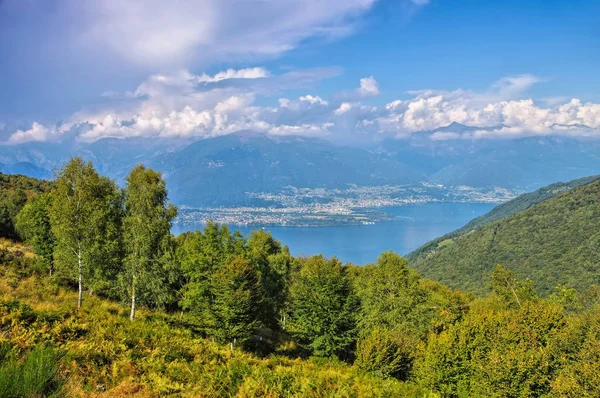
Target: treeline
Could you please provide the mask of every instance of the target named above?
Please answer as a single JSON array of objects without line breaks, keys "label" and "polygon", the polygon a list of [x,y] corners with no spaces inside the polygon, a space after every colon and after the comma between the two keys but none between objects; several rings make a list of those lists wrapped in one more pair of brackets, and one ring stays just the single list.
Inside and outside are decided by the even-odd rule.
[{"label": "treeline", "polygon": [[[177,210],[169,203],[165,184],[160,174],[141,165],[132,170],[123,189],[96,172],[91,164],[75,158],[60,171],[50,191],[32,196],[16,217],[16,227],[42,260],[39,268],[50,283],[78,288],[78,306],[85,308],[86,295],[100,296],[128,304],[129,324],[135,325],[136,306],[165,311],[172,320],[193,334],[254,353],[307,357],[339,358],[361,372],[391,380],[395,379],[444,396],[600,396],[600,380],[595,369],[600,368],[600,290],[594,287],[584,295],[560,285],[548,299],[539,298],[531,280],[518,280],[510,270],[498,265],[491,276],[490,295],[476,299],[421,277],[407,266],[406,260],[393,252],[382,253],[376,264],[359,267],[318,256],[298,258],[265,231],[258,230],[245,237],[211,221],[203,230],[173,236],[169,231]],[[183,374],[196,374],[186,355],[178,364]],[[286,385],[275,386],[273,396],[286,396]],[[103,354],[102,366],[110,367],[112,354]],[[230,383],[243,383],[242,375]]]},{"label": "treeline", "polygon": [[532,192],[525,193],[507,202],[500,204],[484,215],[475,218],[462,227],[452,232],[436,238],[420,247],[407,255],[408,261],[414,261],[431,253],[444,246],[443,242],[447,243],[476,229],[523,211],[544,201],[552,198],[560,194],[568,191],[591,183],[599,179],[599,175],[585,177],[566,182],[558,182],[538,189]]},{"label": "treeline", "polygon": [[600,230],[597,223],[600,218],[600,181],[596,179],[591,182],[568,190],[517,213],[479,227],[468,233],[437,243],[436,248],[411,260],[410,265],[427,277],[446,284],[451,287],[480,294],[489,293],[492,269],[498,264],[504,264],[521,279],[529,278],[534,281],[538,293],[546,297],[553,293],[555,286],[560,284],[575,288],[578,292],[583,293],[593,284],[600,284]]},{"label": "treeline", "polygon": [[[339,260],[321,257],[293,258],[287,248],[265,231],[254,231],[247,237],[210,221],[202,231],[187,232],[175,237],[169,231],[178,210],[169,203],[166,186],[160,174],[143,166],[136,166],[126,179],[126,185],[122,190],[111,180],[98,174],[91,163],[75,157],[60,170],[49,192],[42,192],[30,198],[16,217],[16,229],[40,257],[48,275],[59,284],[75,286],[79,291],[77,307],[84,305],[85,296],[94,294],[128,303],[130,307],[130,319],[134,321],[136,305],[177,313],[196,330],[225,344],[240,345],[257,334],[258,330],[283,331],[291,335],[309,352],[321,356],[354,357],[357,341],[383,325],[392,330],[400,325],[416,338],[424,338],[431,327],[458,319],[464,311],[466,299],[459,294],[432,283],[426,284],[406,266],[406,260],[393,253],[383,253],[377,266],[358,267],[342,264]],[[393,276],[392,287],[399,290],[383,296],[377,294]]]},{"label": "treeline", "polygon": [[49,191],[51,185],[48,181],[39,180],[21,175],[9,175],[0,173],[0,236],[12,239],[19,239],[19,235],[15,228],[16,217],[23,207],[29,198],[37,193]]}]

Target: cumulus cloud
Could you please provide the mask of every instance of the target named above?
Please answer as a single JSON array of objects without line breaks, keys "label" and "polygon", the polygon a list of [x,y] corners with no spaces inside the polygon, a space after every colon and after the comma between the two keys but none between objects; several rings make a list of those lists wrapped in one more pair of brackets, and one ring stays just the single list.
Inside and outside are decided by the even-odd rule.
[{"label": "cumulus cloud", "polygon": [[[294,76],[301,80],[311,73],[299,71],[276,75],[262,68],[249,68],[238,70],[229,70],[212,75],[195,75],[185,70],[172,74],[152,75],[132,92],[114,97],[114,103],[107,107],[83,110],[73,115],[59,126],[45,126],[35,122],[29,130],[18,130],[4,143],[15,144],[31,141],[57,140],[66,132],[75,130],[78,140],[93,141],[107,137],[184,137],[207,138],[243,130],[252,130],[269,134],[319,136],[347,142],[358,139],[376,139],[385,136],[403,138],[419,133],[434,141],[465,139],[513,138],[535,135],[600,136],[600,104],[572,99],[551,105],[543,101],[537,102],[529,98],[515,98],[541,79],[526,75],[503,78],[483,92],[463,90],[447,91],[431,90],[411,91],[411,98],[392,101],[382,106],[367,105],[358,100],[340,100],[344,96],[334,94],[327,99],[314,93],[302,95],[296,98],[281,97],[271,105],[267,105],[269,97],[279,93],[274,86],[284,83],[294,86]],[[354,90],[362,99],[380,92],[376,79],[369,77],[361,80],[359,88]],[[453,126],[446,128],[453,123],[459,123],[468,127]],[[240,84],[240,81],[249,81],[250,85]]]},{"label": "cumulus cloud", "polygon": [[341,115],[345,113],[346,113],[352,109],[352,104],[347,102],[344,102],[333,112],[337,115]]},{"label": "cumulus cloud", "polygon": [[360,79],[360,87],[357,92],[363,97],[367,97],[376,96],[380,94],[378,82],[372,76]]},{"label": "cumulus cloud", "polygon": [[307,96],[302,96],[298,99],[301,101],[303,101],[313,104],[328,105],[328,102],[324,100],[320,97],[319,96],[305,95]]},{"label": "cumulus cloud", "polygon": [[18,130],[11,135],[7,143],[10,144],[19,144],[32,141],[46,141],[59,132],[54,128],[49,128],[42,125],[34,121],[31,128],[27,130]]},{"label": "cumulus cloud", "polygon": [[[481,106],[477,94],[460,91],[442,93],[424,92],[409,100],[390,102],[386,107],[389,113],[377,119],[381,130],[402,135],[438,129],[455,122],[470,126],[486,127],[483,129],[460,134],[464,138],[480,138],[513,137],[532,135],[598,135],[600,131],[600,104],[584,103],[577,99],[552,107],[539,107],[532,99],[501,101]],[[456,133],[446,134],[431,135],[433,140],[457,138]]]},{"label": "cumulus cloud", "polygon": [[373,76],[361,78],[359,87],[353,90],[347,91],[342,92],[336,95],[336,98],[341,101],[350,102],[357,102],[363,99],[378,96],[380,93],[379,84]]}]

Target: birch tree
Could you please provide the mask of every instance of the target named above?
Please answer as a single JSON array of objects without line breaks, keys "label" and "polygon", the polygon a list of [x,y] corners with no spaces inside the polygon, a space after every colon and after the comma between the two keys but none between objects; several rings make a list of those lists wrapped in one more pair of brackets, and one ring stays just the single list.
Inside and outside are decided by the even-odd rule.
[{"label": "birch tree", "polygon": [[134,319],[135,315],[137,298],[140,294],[144,297],[151,298],[153,302],[160,303],[167,287],[160,259],[165,245],[170,237],[171,222],[177,213],[177,209],[172,205],[168,204],[168,198],[166,185],[160,173],[140,165],[134,168],[127,178],[127,186],[125,190],[125,216],[123,222],[123,230],[126,253],[125,264],[126,272],[125,276],[131,302],[130,320]]},{"label": "birch tree", "polygon": [[[51,204],[49,214],[51,229],[56,241],[54,258],[58,268],[69,277],[76,273],[78,288],[78,309],[82,304],[82,297],[84,284],[86,276],[94,274],[94,269],[104,267],[105,248],[111,246],[106,244],[106,231],[116,229],[106,224],[113,221],[116,213],[114,208],[120,206],[118,202],[118,190],[115,184],[110,179],[100,176],[93,167],[92,162],[85,162],[80,157],[72,158],[60,171],[51,194]],[[111,239],[119,239],[114,232]]]}]

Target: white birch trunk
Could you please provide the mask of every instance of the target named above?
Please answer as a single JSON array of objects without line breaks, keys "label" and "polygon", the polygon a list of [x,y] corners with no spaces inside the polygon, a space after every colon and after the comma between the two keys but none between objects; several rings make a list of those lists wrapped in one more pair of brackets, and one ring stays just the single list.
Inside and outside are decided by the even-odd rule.
[{"label": "white birch trunk", "polygon": [[134,274],[132,281],[132,289],[131,304],[130,321],[133,321],[135,316],[135,287],[136,279]]},{"label": "white birch trunk", "polygon": [[80,309],[82,305],[82,287],[83,289],[82,282],[82,265],[81,250],[78,250],[77,254],[78,260],[78,309]]}]

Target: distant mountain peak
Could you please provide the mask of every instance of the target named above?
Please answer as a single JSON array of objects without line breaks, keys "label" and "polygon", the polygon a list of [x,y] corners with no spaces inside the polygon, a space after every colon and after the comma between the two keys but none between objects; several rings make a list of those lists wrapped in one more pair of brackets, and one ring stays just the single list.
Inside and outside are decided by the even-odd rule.
[{"label": "distant mountain peak", "polygon": [[479,130],[488,131],[492,131],[501,129],[507,126],[501,124],[501,125],[482,127],[484,126],[471,126],[465,125],[457,122],[453,122],[448,125],[444,127],[442,127],[429,131],[429,133],[443,132],[460,133],[471,131],[481,131]]}]

